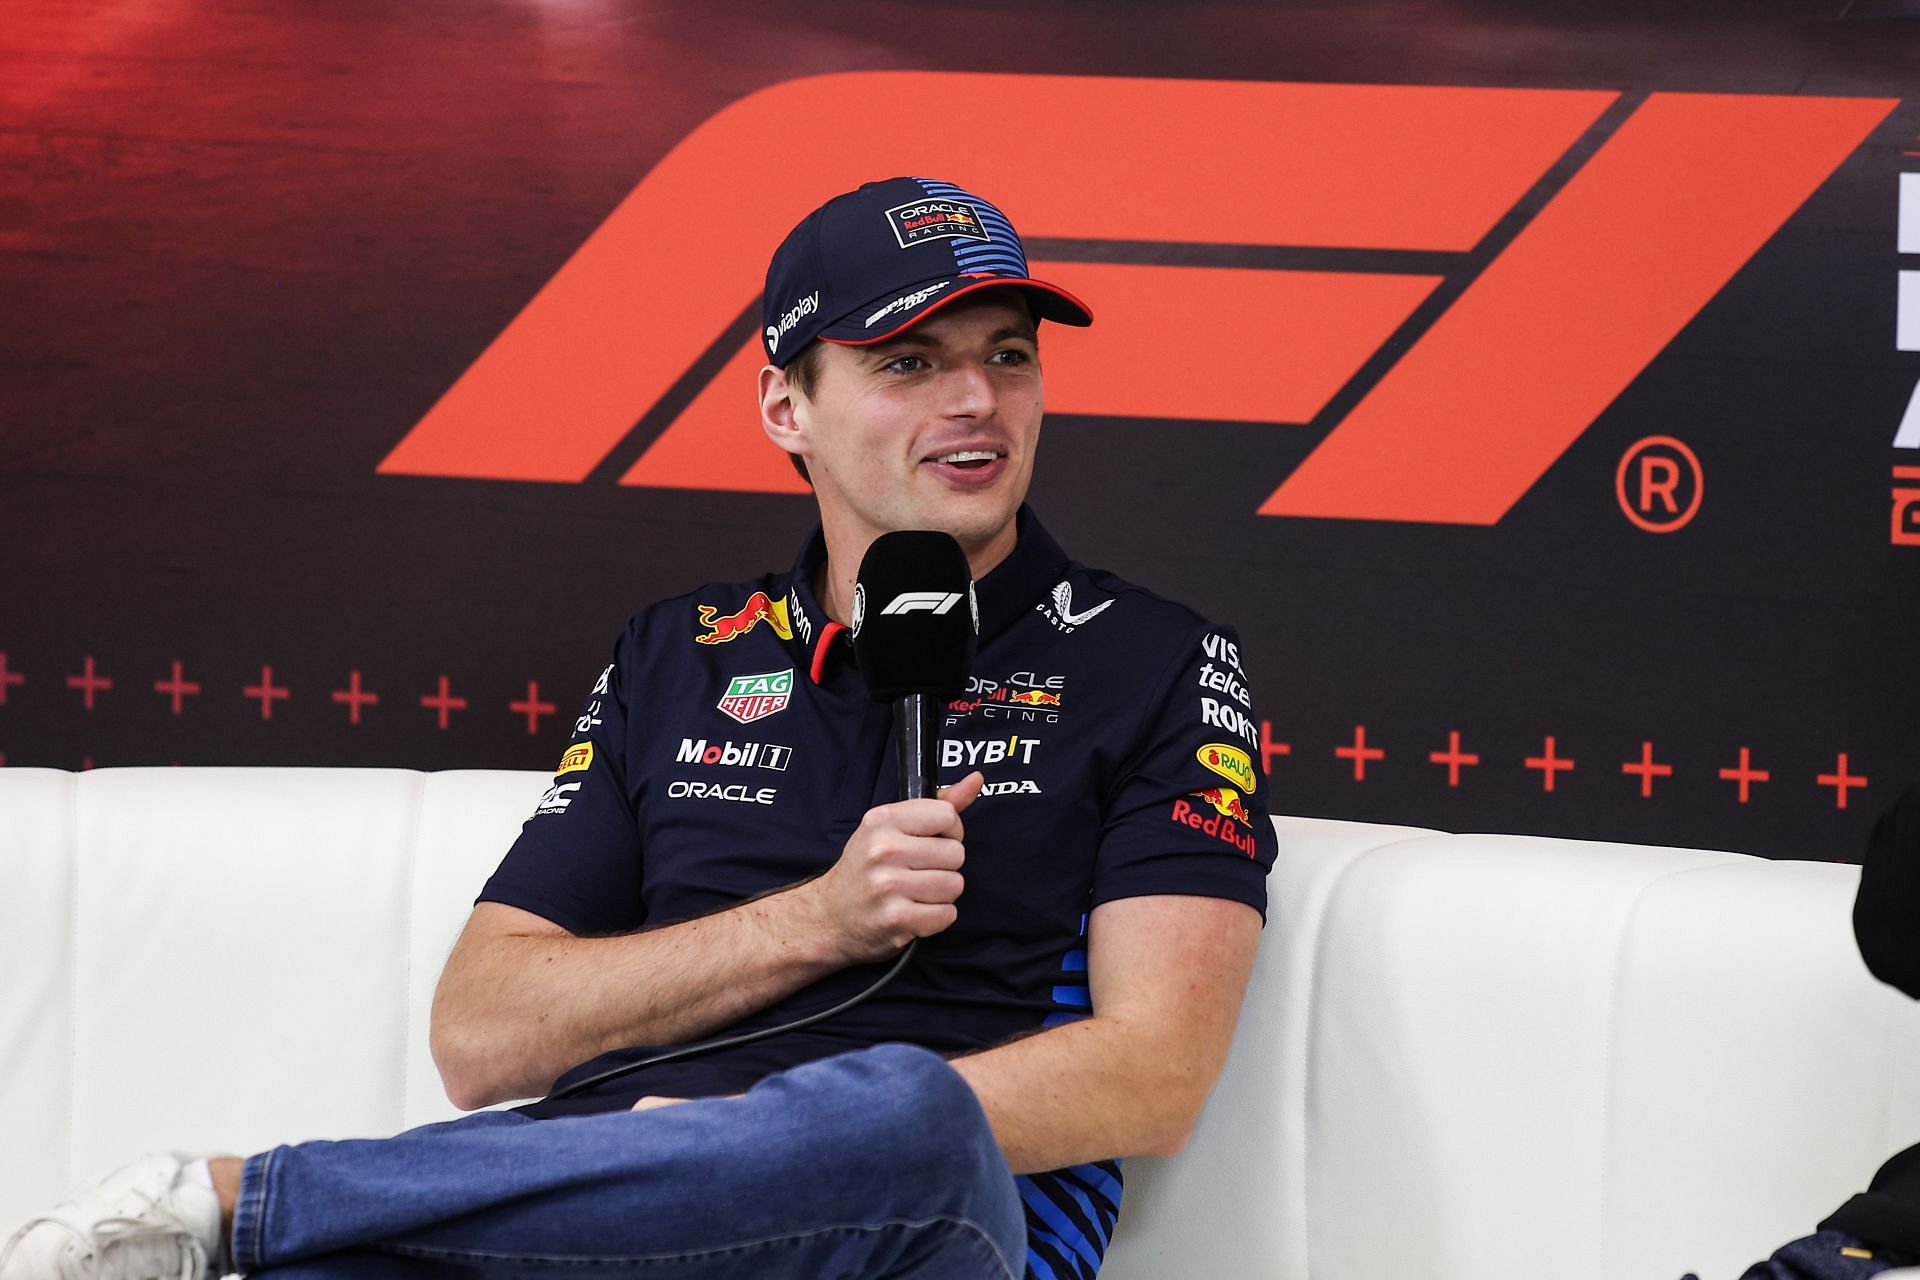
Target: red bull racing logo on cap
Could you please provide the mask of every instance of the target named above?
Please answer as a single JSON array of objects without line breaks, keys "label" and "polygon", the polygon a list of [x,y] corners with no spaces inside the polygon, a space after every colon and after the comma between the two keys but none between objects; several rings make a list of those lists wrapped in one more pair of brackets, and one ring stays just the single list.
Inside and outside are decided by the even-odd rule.
[{"label": "red bull racing logo on cap", "polygon": [[785,598],[775,600],[763,592],[755,592],[741,608],[733,613],[722,615],[715,606],[703,604],[697,606],[699,623],[707,629],[707,633],[695,636],[697,642],[708,645],[727,643],[751,631],[760,621],[765,620],[782,639],[791,639],[792,635]]},{"label": "red bull racing logo on cap", "polygon": [[978,211],[970,203],[946,199],[929,199],[888,209],[886,215],[899,246],[903,249],[928,240],[960,237],[976,239],[990,239],[989,234],[983,229]]},{"label": "red bull racing logo on cap", "polygon": [[1231,787],[1218,787],[1192,793],[1191,800],[1201,801],[1198,806],[1183,798],[1174,801],[1170,820],[1219,839],[1251,857],[1256,856],[1257,850],[1249,816],[1238,791]]}]

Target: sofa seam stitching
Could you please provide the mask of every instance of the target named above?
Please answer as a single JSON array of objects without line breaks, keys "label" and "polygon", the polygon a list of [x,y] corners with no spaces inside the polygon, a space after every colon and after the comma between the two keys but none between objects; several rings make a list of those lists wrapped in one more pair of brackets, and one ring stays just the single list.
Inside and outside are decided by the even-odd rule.
[{"label": "sofa seam stitching", "polygon": [[69,1186],[75,1182],[77,1134],[80,1000],[78,990],[78,972],[80,963],[81,817],[79,793],[81,778],[79,774],[68,773],[68,805],[70,824],[70,854],[66,867],[69,880],[67,896],[66,987],[69,1073],[64,1098],[66,1109],[66,1140],[64,1182]]},{"label": "sofa seam stitching", "polygon": [[[414,1048],[410,1003],[413,990],[414,954],[418,931],[415,917],[420,863],[419,842],[427,791],[431,775],[425,771],[411,771],[414,779],[414,797],[405,847],[408,861],[403,908],[404,943],[401,955],[402,981],[402,1026],[400,1076],[397,1093],[400,1113],[397,1131],[409,1127],[406,1123]],[[431,1003],[429,999],[429,1024],[430,1028]]]},{"label": "sofa seam stitching", "polygon": [[1619,1047],[1616,1042],[1622,975],[1627,958],[1628,938],[1648,893],[1656,886],[1684,876],[1720,870],[1731,864],[1717,863],[1712,865],[1679,868],[1659,874],[1638,886],[1623,913],[1608,978],[1607,1001],[1603,1038],[1606,1054],[1601,1082],[1600,1125],[1597,1154],[1599,1159],[1595,1228],[1596,1232],[1597,1258],[1605,1260],[1608,1235],[1608,1215],[1611,1124],[1614,1108]]},{"label": "sofa seam stitching", "polygon": [[1307,953],[1308,972],[1305,976],[1308,995],[1305,1024],[1302,1028],[1302,1164],[1300,1169],[1301,1205],[1301,1246],[1306,1275],[1313,1275],[1313,1240],[1310,1198],[1314,1122],[1312,1100],[1314,1094],[1313,1047],[1322,1004],[1319,998],[1323,954],[1330,930],[1325,926],[1335,898],[1348,878],[1359,864],[1388,849],[1436,837],[1443,838],[1458,834],[1432,830],[1370,846],[1346,862],[1329,884],[1322,899],[1320,913],[1313,919],[1314,943]]}]

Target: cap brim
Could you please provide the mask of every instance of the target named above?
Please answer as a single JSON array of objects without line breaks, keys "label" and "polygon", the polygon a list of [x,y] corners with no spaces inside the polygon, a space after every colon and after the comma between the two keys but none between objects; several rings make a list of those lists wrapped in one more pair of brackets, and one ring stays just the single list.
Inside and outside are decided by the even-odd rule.
[{"label": "cap brim", "polygon": [[[1027,277],[964,275],[929,281],[920,289],[939,289],[920,303],[883,316],[871,329],[862,321],[897,300],[897,295],[885,295],[853,309],[849,315],[823,328],[816,337],[840,345],[869,345],[888,340],[963,297],[990,288],[1016,287],[1030,300],[1037,318],[1078,327],[1090,326],[1094,318],[1090,309],[1074,295],[1055,285]],[[882,319],[887,327],[877,331]]]}]

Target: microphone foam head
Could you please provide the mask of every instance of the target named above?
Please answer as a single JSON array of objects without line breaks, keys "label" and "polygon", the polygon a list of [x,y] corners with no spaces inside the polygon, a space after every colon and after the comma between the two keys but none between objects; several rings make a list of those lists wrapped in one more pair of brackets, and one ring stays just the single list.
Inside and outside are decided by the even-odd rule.
[{"label": "microphone foam head", "polygon": [[899,531],[882,535],[871,544],[862,562],[855,588],[852,629],[856,658],[873,700],[881,702],[916,693],[950,698],[962,694],[970,670],[979,622],[966,553],[951,535],[935,531]]}]

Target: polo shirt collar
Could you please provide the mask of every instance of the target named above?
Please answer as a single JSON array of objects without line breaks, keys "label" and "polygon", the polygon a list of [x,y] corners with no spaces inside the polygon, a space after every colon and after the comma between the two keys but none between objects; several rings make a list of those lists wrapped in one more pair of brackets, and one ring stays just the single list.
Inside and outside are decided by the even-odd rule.
[{"label": "polo shirt collar", "polygon": [[985,644],[1036,607],[1052,588],[1066,577],[1068,558],[1028,507],[1023,503],[1016,516],[1016,546],[1008,557],[975,585],[980,612],[980,644]]},{"label": "polo shirt collar", "polygon": [[[1068,558],[1025,503],[1016,514],[1016,545],[1008,557],[974,585],[980,612],[980,643],[984,645],[1035,607],[1066,574]],[[803,546],[792,570],[788,599],[790,616],[807,619],[804,629],[796,622],[789,642],[818,682],[825,658],[823,650],[845,627],[831,622],[812,585],[816,572],[828,557],[823,531],[817,525]]]}]

